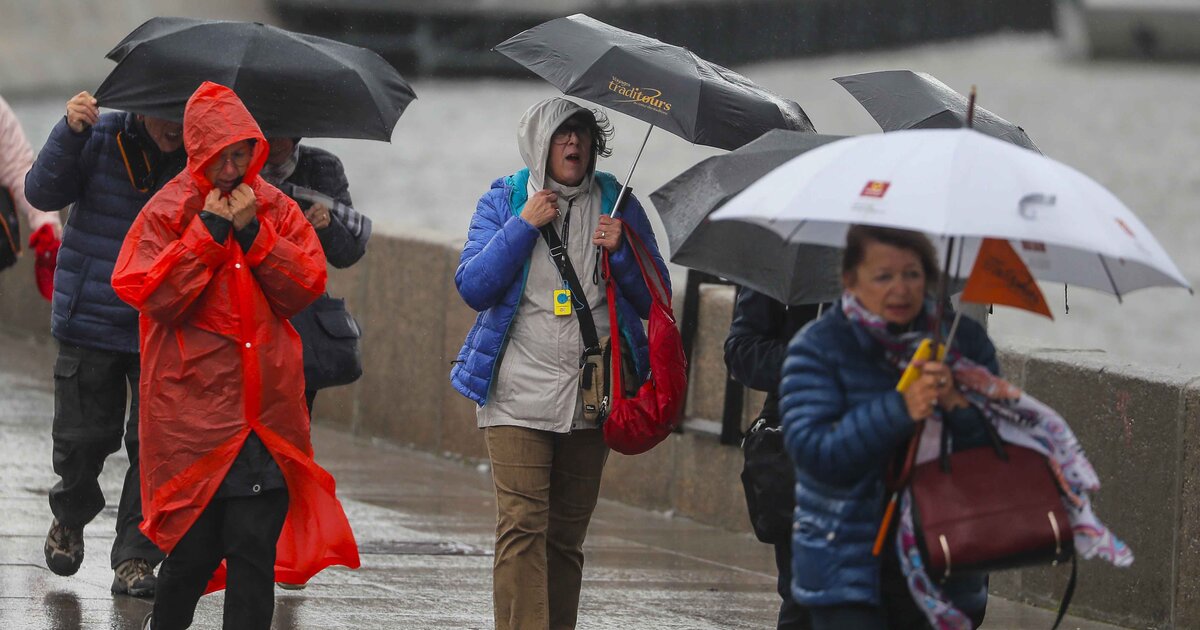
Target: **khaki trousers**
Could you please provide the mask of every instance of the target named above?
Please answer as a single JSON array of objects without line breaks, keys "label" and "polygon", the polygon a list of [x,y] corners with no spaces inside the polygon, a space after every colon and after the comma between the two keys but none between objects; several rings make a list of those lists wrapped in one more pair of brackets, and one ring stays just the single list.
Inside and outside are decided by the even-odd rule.
[{"label": "khaki trousers", "polygon": [[576,624],[584,558],[582,547],[598,497],[602,472],[608,452],[600,430],[578,430],[566,435],[514,426],[494,426],[485,429],[497,500],[497,526],[493,578],[495,626],[497,630],[573,630]]}]

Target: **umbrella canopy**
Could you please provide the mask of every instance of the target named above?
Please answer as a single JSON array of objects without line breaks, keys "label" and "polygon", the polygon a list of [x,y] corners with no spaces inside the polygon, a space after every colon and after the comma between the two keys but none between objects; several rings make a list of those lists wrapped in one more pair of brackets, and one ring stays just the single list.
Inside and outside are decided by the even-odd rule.
[{"label": "umbrella canopy", "polygon": [[523,65],[561,90],[565,95],[577,97],[635,117],[698,144],[727,149],[736,149],[774,128],[813,132],[813,125],[798,104],[763,89],[741,75],[698,57],[686,49],[608,25],[580,13],[546,22],[506,40],[493,49]]},{"label": "umbrella canopy", "polygon": [[1038,280],[1075,284],[1120,295],[1150,286],[1190,286],[1149,230],[1120,200],[1102,186],[1068,166],[969,129],[954,130],[913,130],[848,138],[807,152],[778,167],[712,214],[711,219],[744,221],[770,230],[791,242],[842,246],[849,224],[864,224],[905,229],[961,240],[963,255],[962,269],[971,269],[983,238],[1006,239]]},{"label": "umbrella canopy", "polygon": [[786,242],[781,236],[761,226],[745,222],[712,222],[707,219],[713,210],[780,165],[809,150],[837,140],[843,137],[781,130],[773,130],[735,151],[703,160],[653,192],[650,197],[663,222],[670,246],[672,262],[723,277],[752,288],[786,304],[799,304],[829,301],[840,295],[840,248]]},{"label": "umbrella canopy", "polygon": [[[904,70],[865,73],[840,77],[834,79],[862,104],[884,131],[912,129],[957,128],[967,126],[968,99],[929,74]],[[980,132],[1031,150],[1041,152],[1022,128],[980,107],[975,106],[972,127]]]},{"label": "umbrella canopy", "polygon": [[208,80],[234,89],[268,137],[327,137],[360,138],[389,141],[398,118],[415,96],[414,91],[392,66],[370,50],[311,35],[300,34],[257,23],[163,17],[151,19],[130,33],[106,56],[119,63],[95,93],[99,105],[181,122],[186,101],[201,83]]}]

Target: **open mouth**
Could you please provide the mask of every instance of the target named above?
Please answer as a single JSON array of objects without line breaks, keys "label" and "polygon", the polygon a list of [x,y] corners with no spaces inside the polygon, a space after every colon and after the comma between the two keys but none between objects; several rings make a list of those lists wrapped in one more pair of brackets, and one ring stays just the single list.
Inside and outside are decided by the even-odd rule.
[{"label": "open mouth", "polygon": [[573,153],[568,153],[563,157],[568,162],[577,164],[581,162],[581,154],[577,152],[571,152]]}]

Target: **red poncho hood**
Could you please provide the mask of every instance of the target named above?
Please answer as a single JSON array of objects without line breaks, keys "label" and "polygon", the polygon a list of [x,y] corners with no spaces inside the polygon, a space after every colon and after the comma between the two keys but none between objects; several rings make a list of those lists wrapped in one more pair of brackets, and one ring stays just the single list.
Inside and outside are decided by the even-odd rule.
[{"label": "red poncho hood", "polygon": [[244,183],[251,183],[256,179],[266,161],[269,151],[269,146],[258,125],[240,100],[232,90],[224,86],[210,82],[204,82],[193,94],[186,104],[184,120],[184,145],[188,156],[187,169],[203,197],[214,187],[205,174],[206,167],[228,146],[244,140],[254,141],[254,152],[243,179]]}]

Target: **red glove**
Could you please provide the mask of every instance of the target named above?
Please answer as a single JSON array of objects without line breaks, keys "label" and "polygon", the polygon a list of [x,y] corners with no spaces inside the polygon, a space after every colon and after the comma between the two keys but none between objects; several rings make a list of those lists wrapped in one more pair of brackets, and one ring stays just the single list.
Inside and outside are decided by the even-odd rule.
[{"label": "red glove", "polygon": [[53,290],[53,283],[58,251],[61,244],[60,239],[56,238],[51,225],[47,224],[41,227],[30,236],[29,247],[33,249],[36,255],[34,272],[37,286],[43,297],[48,301],[52,300]]}]

